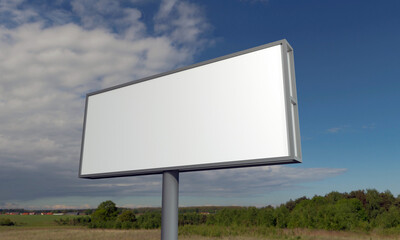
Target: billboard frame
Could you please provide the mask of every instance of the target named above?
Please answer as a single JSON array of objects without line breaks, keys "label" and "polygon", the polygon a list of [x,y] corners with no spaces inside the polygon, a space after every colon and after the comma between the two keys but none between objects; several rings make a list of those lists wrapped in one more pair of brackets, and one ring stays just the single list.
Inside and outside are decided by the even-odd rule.
[{"label": "billboard frame", "polygon": [[[165,72],[111,87],[89,93],[86,96],[85,109],[83,125],[81,148],[79,170],[79,177],[93,179],[143,175],[160,174],[169,171],[177,171],[181,172],[198,171],[220,169],[259,166],[298,163],[302,163],[298,109],[296,83],[295,77],[293,49],[286,39],[277,41],[234,53],[170,71]],[[179,72],[202,66],[256,51],[271,47],[281,45],[282,66],[283,70],[284,93],[286,116],[286,120],[288,151],[288,156],[271,158],[254,159],[213,163],[199,164],[173,167],[169,167],[135,170],[131,170],[114,172],[87,174],[82,174],[82,166],[85,136],[88,102],[89,97],[95,95],[136,84]]]}]

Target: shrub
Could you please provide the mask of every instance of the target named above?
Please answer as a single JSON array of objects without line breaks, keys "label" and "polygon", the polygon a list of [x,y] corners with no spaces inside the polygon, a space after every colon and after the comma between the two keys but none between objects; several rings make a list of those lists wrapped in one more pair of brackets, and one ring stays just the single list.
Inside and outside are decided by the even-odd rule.
[{"label": "shrub", "polygon": [[400,225],[400,209],[394,206],[393,206],[389,208],[389,210],[378,216],[378,217],[376,220],[376,225],[383,228],[392,228],[399,227]]},{"label": "shrub", "polygon": [[275,209],[274,214],[274,225],[279,228],[285,228],[288,226],[290,214],[289,210],[287,209],[285,205],[281,205],[281,206]]},{"label": "shrub", "polygon": [[142,215],[140,215],[135,223],[135,227],[139,228],[150,229],[160,228],[161,226],[161,212],[147,212]]},{"label": "shrub", "polygon": [[131,210],[126,210],[124,211],[117,217],[117,221],[124,222],[130,222],[132,223],[136,221],[136,217],[133,211]]},{"label": "shrub", "polygon": [[11,226],[15,225],[15,222],[14,222],[7,218],[0,218],[0,226]]}]

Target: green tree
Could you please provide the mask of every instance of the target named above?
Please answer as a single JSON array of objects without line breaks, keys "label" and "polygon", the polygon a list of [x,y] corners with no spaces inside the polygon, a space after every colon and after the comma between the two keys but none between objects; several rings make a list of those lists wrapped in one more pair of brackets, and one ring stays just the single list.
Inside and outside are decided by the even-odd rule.
[{"label": "green tree", "polygon": [[366,207],[367,202],[366,198],[366,194],[364,190],[358,190],[350,192],[347,196],[347,198],[352,199],[350,198],[355,198],[359,199],[363,206]]},{"label": "green tree", "polygon": [[113,202],[109,200],[108,201],[102,202],[95,211],[92,215],[92,218],[93,222],[102,222],[113,221],[116,219],[117,215],[117,208],[114,202]]},{"label": "green tree", "polygon": [[331,224],[331,230],[352,230],[358,228],[362,223],[362,222],[366,220],[366,214],[361,202],[357,199],[342,199],[337,202],[334,207],[335,213],[332,219],[328,219]]},{"label": "green tree", "polygon": [[304,196],[302,197],[301,197],[295,200],[294,201],[290,199],[285,205],[288,210],[291,211],[296,207],[296,205],[300,203],[301,201],[309,199],[308,198]]},{"label": "green tree", "polygon": [[133,211],[131,210],[125,210],[119,215],[118,216],[114,226],[116,228],[128,229],[136,227],[134,225],[134,224],[136,221],[136,217]]},{"label": "green tree", "polygon": [[336,191],[333,191],[331,192],[326,195],[325,196],[326,200],[330,203],[335,203],[341,199],[345,198],[344,194],[340,193]]},{"label": "green tree", "polygon": [[286,228],[288,225],[290,213],[288,209],[287,209],[285,205],[281,205],[281,206],[275,209],[274,214],[274,225],[279,228]]},{"label": "green tree", "polygon": [[205,223],[207,218],[206,216],[196,212],[188,212],[180,214],[179,213],[179,218],[178,222],[180,226],[189,225],[198,225],[203,224]]},{"label": "green tree", "polygon": [[366,204],[365,209],[366,209],[369,220],[373,222],[379,214],[383,212],[383,209],[381,209],[381,205],[383,202],[383,200],[380,194],[377,190],[373,189],[367,189],[366,196]]},{"label": "green tree", "polygon": [[137,218],[136,225],[139,228],[152,229],[161,227],[161,212],[145,212],[145,213],[141,215]]},{"label": "green tree", "polygon": [[394,204],[396,199],[394,197],[392,193],[388,190],[384,191],[386,192],[380,193],[381,200],[380,207],[386,209],[384,210],[388,211],[390,207]]},{"label": "green tree", "polygon": [[310,200],[304,200],[297,204],[291,213],[289,223],[288,221],[288,226],[292,228],[321,228],[321,224],[324,222],[320,220],[324,217],[324,210],[329,202],[323,197],[319,196],[315,196]]},{"label": "green tree", "polygon": [[378,216],[376,221],[377,225],[383,228],[391,228],[400,226],[400,209],[394,206],[391,206],[388,211],[385,212]]},{"label": "green tree", "polygon": [[126,210],[122,212],[117,218],[118,221],[123,222],[132,222],[132,223],[136,221],[136,217],[133,211],[131,210]]},{"label": "green tree", "polygon": [[291,213],[288,226],[292,228],[308,228],[334,230],[348,230],[357,228],[366,218],[365,211],[361,203],[357,198],[349,199],[343,198],[339,200],[335,201],[337,198],[331,196],[341,196],[333,193],[329,198],[317,196],[310,200],[305,200],[298,204]]},{"label": "green tree", "polygon": [[398,208],[400,208],[400,193],[395,200],[393,204],[395,206]]},{"label": "green tree", "polygon": [[260,226],[270,227],[274,226],[275,223],[273,222],[275,221],[274,216],[274,208],[270,206],[269,206],[259,210],[259,212],[257,216],[257,225]]},{"label": "green tree", "polygon": [[[258,209],[255,207],[250,207],[241,209],[241,210],[242,213],[240,219],[237,220],[237,225],[246,226],[255,226],[257,223],[257,217],[259,213],[259,209]],[[243,221],[240,221],[241,220]]]},{"label": "green tree", "polygon": [[213,217],[213,218],[209,220],[213,222],[211,223],[210,221],[209,223],[214,225],[221,226],[231,226],[234,220],[235,216],[235,214],[234,209],[231,209],[226,208],[219,210]]}]

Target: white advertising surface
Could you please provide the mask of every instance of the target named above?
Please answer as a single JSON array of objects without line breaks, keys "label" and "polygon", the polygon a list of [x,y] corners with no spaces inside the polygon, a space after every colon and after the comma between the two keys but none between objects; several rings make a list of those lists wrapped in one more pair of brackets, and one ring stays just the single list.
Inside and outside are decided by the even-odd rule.
[{"label": "white advertising surface", "polygon": [[188,171],[297,162],[301,161],[296,97],[292,51],[286,40],[277,42],[189,67],[87,95],[86,108],[80,167],[80,177],[95,178],[148,174],[160,173],[166,170]]}]

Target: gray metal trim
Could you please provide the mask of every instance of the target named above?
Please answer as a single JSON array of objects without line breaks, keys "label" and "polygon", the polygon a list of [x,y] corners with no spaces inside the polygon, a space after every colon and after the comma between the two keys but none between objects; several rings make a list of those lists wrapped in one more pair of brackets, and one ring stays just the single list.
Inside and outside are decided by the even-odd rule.
[{"label": "gray metal trim", "polygon": [[[293,52],[293,49],[285,39],[281,40],[259,46],[220,57],[195,64],[185,67],[159,74],[132,81],[101,90],[95,91],[87,94],[86,97],[85,112],[82,137],[80,158],[79,177],[82,178],[89,178],[93,179],[100,178],[106,178],[141,175],[160,174],[166,171],[177,171],[182,172],[210,170],[229,168],[249,167],[258,166],[283,164],[296,163],[302,162],[301,160],[293,155],[293,131],[291,121],[292,118],[288,118],[286,123],[289,136],[288,135],[289,156],[276,158],[244,160],[240,160],[227,162],[207,164],[203,164],[162,168],[128,171],[114,172],[94,174],[82,174],[82,164],[84,141],[86,125],[88,98],[91,96],[131,85],[165,76],[186,70],[217,62],[223,60],[271,47],[279,45],[282,45],[282,61],[284,72],[284,86],[286,106],[286,111],[290,110],[290,103],[291,105],[290,95],[287,58],[287,49]],[[291,111],[287,112],[287,116],[291,116]]]},{"label": "gray metal trim", "polygon": [[[289,155],[300,162],[302,161],[301,156],[300,131],[299,127],[298,106],[297,94],[295,76],[293,49],[288,42],[284,42],[282,46],[282,59],[284,82],[287,119],[288,140],[289,146]],[[292,105],[294,110],[292,114],[292,112]]]},{"label": "gray metal trim", "polygon": [[108,178],[129,176],[150,175],[156,174],[160,174],[166,171],[171,171],[188,172],[210,170],[214,170],[234,168],[239,168],[261,166],[286,164],[297,163],[301,162],[289,156],[287,157],[272,158],[264,159],[260,159],[246,160],[225,162],[219,163],[205,164],[182,166],[171,167],[165,168],[158,168],[141,170],[125,171],[114,172],[94,174],[86,174],[78,176],[84,178],[96,179],[101,178]]},{"label": "gray metal trim", "polygon": [[111,87],[96,91],[87,94],[87,96],[90,96],[109,91],[124,87],[142,82],[147,81],[164,76],[172,74],[190,69],[213,63],[238,56],[256,51],[278,45],[284,44],[288,44],[288,42],[284,39],[282,40],[281,40],[266,44],[256,47],[245,50],[230,54],[220,57],[214,59],[208,60],[188,66],[179,68],[175,70],[165,72],[140,79],[121,84]]},{"label": "gray metal trim", "polygon": [[81,177],[82,177],[81,173],[82,167],[82,162],[84,146],[85,133],[86,125],[87,112],[88,104],[88,97],[86,97],[85,102],[84,116],[82,132],[81,149],[80,155],[79,170],[78,176]]},{"label": "gray metal trim", "polygon": [[289,55],[291,78],[290,78],[292,89],[292,99],[293,97],[295,101],[294,108],[294,115],[293,120],[295,125],[294,128],[295,134],[295,138],[297,149],[297,158],[301,163],[302,159],[301,143],[300,126],[299,122],[298,101],[297,93],[296,78],[295,72],[294,57],[294,52],[292,48],[288,53]]},{"label": "gray metal trim", "polygon": [[287,58],[288,45],[285,43],[282,44],[281,52],[282,60],[281,58],[282,63],[283,79],[284,89],[284,93],[286,117],[286,123],[287,135],[289,152],[289,156],[294,157],[294,143],[292,142],[293,138],[293,133],[292,124],[291,103],[290,87],[289,80],[290,82],[288,69],[289,69]]}]

